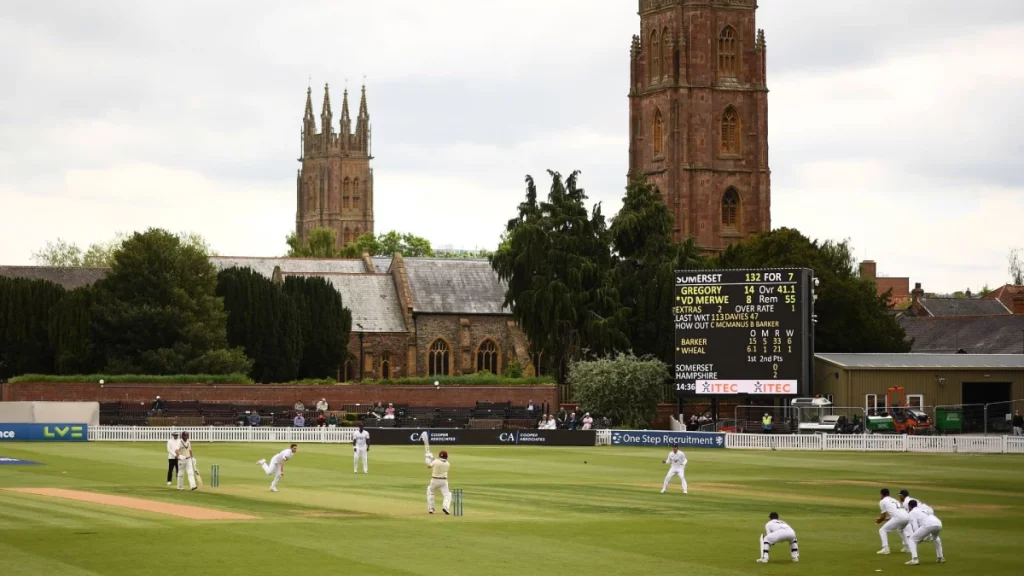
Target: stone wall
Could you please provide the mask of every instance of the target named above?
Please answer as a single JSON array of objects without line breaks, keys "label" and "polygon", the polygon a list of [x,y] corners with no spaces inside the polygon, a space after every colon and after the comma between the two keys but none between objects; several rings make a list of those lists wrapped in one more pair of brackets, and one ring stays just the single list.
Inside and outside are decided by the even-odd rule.
[{"label": "stone wall", "polygon": [[[431,345],[438,339],[444,341],[449,351],[449,375],[473,374],[479,371],[477,364],[477,349],[488,339],[493,340],[498,348],[499,364],[497,373],[501,372],[512,358],[517,357],[517,347],[513,332],[508,326],[508,316],[469,316],[417,314],[415,318],[417,345],[417,373],[424,376],[428,374],[428,357]],[[525,366],[529,358],[519,358],[520,362]]]},{"label": "stone wall", "polygon": [[535,404],[546,403],[554,405],[556,401],[556,387],[552,385],[522,386],[451,386],[347,385],[300,385],[166,384],[33,383],[4,383],[2,387],[2,401],[88,401],[109,402],[141,402],[148,407],[157,394],[166,401],[198,401],[208,403],[279,405],[289,406],[300,400],[309,405],[321,398],[326,398],[330,405],[385,403],[405,404],[418,406],[473,407],[477,401],[492,402],[511,402],[515,405],[525,405],[532,399]]},{"label": "stone wall", "polygon": [[[407,360],[408,336],[403,333],[363,333],[360,339],[360,333],[352,332],[350,336],[347,350],[353,366],[348,372],[346,380],[371,379],[383,379],[383,361],[387,358],[389,362],[389,379],[417,376],[409,373]],[[360,373],[360,361],[364,370]]]}]

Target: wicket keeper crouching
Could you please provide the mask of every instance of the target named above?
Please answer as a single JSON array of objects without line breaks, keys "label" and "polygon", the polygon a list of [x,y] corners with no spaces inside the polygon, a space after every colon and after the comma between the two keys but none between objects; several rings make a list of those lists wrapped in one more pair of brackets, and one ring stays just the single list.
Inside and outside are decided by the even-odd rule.
[{"label": "wicket keeper crouching", "polygon": [[448,456],[446,451],[442,450],[439,454],[439,458],[436,460],[430,452],[426,453],[425,460],[427,467],[431,469],[431,481],[427,489],[427,493],[428,513],[433,514],[435,511],[435,490],[440,489],[443,499],[442,511],[447,515],[450,514],[451,493],[448,486],[448,472],[450,465],[447,461]]}]

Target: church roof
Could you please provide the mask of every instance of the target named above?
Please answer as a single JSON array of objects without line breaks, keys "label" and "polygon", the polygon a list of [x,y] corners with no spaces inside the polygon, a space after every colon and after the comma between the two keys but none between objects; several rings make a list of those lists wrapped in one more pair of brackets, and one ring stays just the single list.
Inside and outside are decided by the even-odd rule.
[{"label": "church roof", "polygon": [[908,340],[913,340],[912,352],[945,353],[953,353],[962,350],[970,354],[1020,354],[1024,347],[1024,315],[1005,315],[997,316],[978,316],[901,317],[896,321],[904,328]]},{"label": "church roof", "polygon": [[359,259],[292,258],[236,257],[214,256],[209,259],[219,271],[234,267],[243,268],[248,267],[259,274],[268,278],[272,278],[275,266],[280,266],[282,274],[287,275],[292,274],[313,275],[346,273],[351,274],[366,273],[365,264]]},{"label": "church roof", "polygon": [[386,273],[389,271],[392,259],[389,257],[372,257],[371,260],[376,273]]},{"label": "church roof", "polygon": [[923,297],[919,299],[919,303],[931,316],[938,317],[963,316],[1010,315],[1011,313],[1002,302],[996,299],[933,298]]},{"label": "church roof", "polygon": [[106,276],[110,269],[106,268],[35,266],[0,266],[0,277],[13,278],[22,278],[32,280],[47,280],[58,284],[69,290],[92,284]]},{"label": "church roof", "polygon": [[342,304],[352,312],[352,332],[377,333],[399,333],[407,331],[394,283],[390,275],[360,273],[356,274],[324,274],[320,273],[308,274],[298,273],[285,276],[310,276],[321,277],[330,282],[342,297]]},{"label": "church roof", "polygon": [[444,314],[473,314],[506,315],[511,311],[503,307],[506,285],[498,276],[487,259],[429,258],[403,258],[413,301],[413,311],[417,313]]}]

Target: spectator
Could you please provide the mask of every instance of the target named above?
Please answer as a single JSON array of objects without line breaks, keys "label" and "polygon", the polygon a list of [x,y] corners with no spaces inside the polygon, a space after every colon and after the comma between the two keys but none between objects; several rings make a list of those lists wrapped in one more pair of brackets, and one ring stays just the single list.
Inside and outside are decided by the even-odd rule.
[{"label": "spectator", "polygon": [[260,423],[261,419],[260,415],[258,413],[255,409],[250,412],[249,418],[249,422],[252,427],[258,427]]},{"label": "spectator", "polygon": [[384,408],[379,400],[373,408],[372,412],[376,414],[379,419],[381,416],[384,412]]},{"label": "spectator", "polygon": [[762,429],[763,433],[770,433],[772,429],[772,417],[769,413],[765,413],[762,419]]},{"label": "spectator", "polygon": [[152,415],[161,415],[165,410],[165,403],[158,394],[152,404]]},{"label": "spectator", "polygon": [[322,413],[327,412],[329,408],[326,399],[322,398],[316,405],[316,410]]},{"label": "spectator", "polygon": [[1012,420],[1013,434],[1015,436],[1020,436],[1024,435],[1024,417],[1022,417],[1019,410],[1017,410]]},{"label": "spectator", "polygon": [[327,423],[328,427],[333,428],[338,426],[339,421],[336,413],[331,413],[328,419],[327,418]]},{"label": "spectator", "polygon": [[696,430],[698,427],[698,420],[696,414],[692,414],[690,418],[689,423],[688,429],[691,430]]},{"label": "spectator", "polygon": [[584,414],[583,421],[582,430],[588,430],[592,429],[593,422],[593,418],[591,416],[589,412]]},{"label": "spectator", "polygon": [[387,408],[384,412],[384,419],[395,419],[395,410],[393,404],[389,403]]},{"label": "spectator", "polygon": [[547,414],[543,414],[537,424],[537,429],[546,429],[548,416]]},{"label": "spectator", "polygon": [[317,426],[320,427],[325,427],[326,425],[326,417],[324,412],[318,412],[317,417]]},{"label": "spectator", "polygon": [[530,399],[527,406],[526,410],[530,413],[534,412],[535,408],[531,398]]},{"label": "spectator", "polygon": [[567,412],[564,408],[560,408],[556,415],[556,426],[559,428],[564,428],[566,424],[568,416]]},{"label": "spectator", "polygon": [[293,422],[295,427],[300,428],[305,426],[305,419],[302,412],[298,412],[295,417]]},{"label": "spectator", "polygon": [[576,417],[576,413],[572,411],[566,425],[569,430],[575,430],[578,424]]},{"label": "spectator", "polygon": [[558,429],[558,425],[556,420],[553,416],[552,418],[549,414],[549,417],[547,429],[551,430],[555,430]]},{"label": "spectator", "polygon": [[294,405],[293,408],[295,412],[303,412],[305,411],[305,407],[303,403],[301,401],[297,401]]}]

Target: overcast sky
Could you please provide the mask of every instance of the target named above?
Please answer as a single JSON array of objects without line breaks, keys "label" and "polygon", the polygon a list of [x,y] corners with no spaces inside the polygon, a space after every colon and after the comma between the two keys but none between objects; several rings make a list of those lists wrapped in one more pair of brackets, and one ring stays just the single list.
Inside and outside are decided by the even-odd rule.
[{"label": "overcast sky", "polygon": [[[340,118],[342,92],[347,78],[354,115],[364,74],[373,129],[376,231],[395,229],[427,237],[435,246],[492,247],[523,194],[525,173],[545,180],[544,170],[582,170],[582,184],[610,217],[620,204],[627,169],[629,44],[639,25],[636,0],[375,0],[166,2],[25,0],[0,6],[0,264],[30,264],[32,252],[58,236],[83,245],[152,226],[202,233],[221,255],[279,255],[294,224],[296,158],[306,89],[311,76],[317,117],[325,83],[330,83],[335,119]],[[880,274],[910,277],[932,292],[1005,284],[1009,248],[1024,245],[1024,173],[1021,169],[1024,89],[1024,3],[1020,0],[761,0],[757,19],[767,38],[773,225],[794,227],[815,238],[851,239],[858,258],[877,260]]]}]

